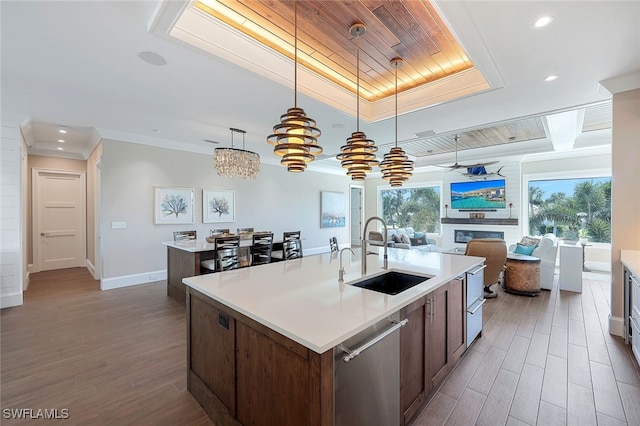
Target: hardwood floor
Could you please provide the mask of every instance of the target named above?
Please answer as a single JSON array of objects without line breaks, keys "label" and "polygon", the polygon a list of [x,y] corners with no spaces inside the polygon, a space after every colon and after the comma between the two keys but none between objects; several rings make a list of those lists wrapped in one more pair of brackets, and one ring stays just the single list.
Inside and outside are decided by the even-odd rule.
[{"label": "hardwood floor", "polygon": [[[33,274],[23,306],[1,310],[1,383],[0,402],[4,409],[67,409],[70,416],[63,424],[103,425],[211,425],[211,421],[186,390],[186,333],[184,307],[167,297],[165,283],[148,284],[102,292],[84,267]],[[558,292],[557,287],[534,298],[501,293],[485,304],[483,335],[469,350],[416,421],[414,425],[554,425],[636,425],[640,424],[640,377],[638,368],[623,340],[606,333],[610,298],[608,275],[599,280],[596,274],[585,274],[582,294]],[[14,420],[3,418],[2,425],[44,424],[42,420]]]},{"label": "hardwood floor", "polygon": [[583,275],[583,293],[558,292],[557,277],[552,291],[544,291],[537,297],[519,296],[505,293],[499,288],[499,297],[486,301],[484,313],[484,329],[481,337],[466,353],[460,363],[416,420],[414,426],[436,425],[640,425],[640,369],[622,338],[608,335],[608,323],[610,290],[609,275],[589,274]]},{"label": "hardwood floor", "polygon": [[165,283],[148,284],[103,292],[84,267],[32,274],[23,306],[3,309],[1,313],[1,387],[2,425],[43,424],[43,420],[10,420],[5,418],[5,409],[33,409],[34,417],[39,409],[68,410],[68,420],[56,420],[65,424],[100,425],[208,425],[213,424],[186,389],[186,332],[184,307],[167,297]]}]

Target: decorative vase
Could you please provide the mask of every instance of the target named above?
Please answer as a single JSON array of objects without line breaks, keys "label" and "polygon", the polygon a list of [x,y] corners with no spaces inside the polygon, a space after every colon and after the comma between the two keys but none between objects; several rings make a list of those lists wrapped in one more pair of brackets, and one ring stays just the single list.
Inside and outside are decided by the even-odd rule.
[{"label": "decorative vase", "polygon": [[579,238],[579,243],[584,246],[588,244],[588,237],[583,237]]}]

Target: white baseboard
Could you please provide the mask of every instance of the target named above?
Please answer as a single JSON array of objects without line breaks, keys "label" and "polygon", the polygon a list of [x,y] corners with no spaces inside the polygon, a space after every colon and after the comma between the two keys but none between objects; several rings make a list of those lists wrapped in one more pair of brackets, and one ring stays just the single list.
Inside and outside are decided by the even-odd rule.
[{"label": "white baseboard", "polygon": [[167,270],[158,270],[160,271],[155,271],[138,274],[117,277],[102,279],[100,285],[101,290],[108,290],[142,284],[165,280],[167,279]]},{"label": "white baseboard", "polygon": [[18,292],[20,293],[7,294],[0,296],[0,308],[6,308],[15,306],[19,306],[23,304],[23,296],[22,292]]},{"label": "white baseboard", "polygon": [[330,252],[330,248],[331,247],[328,246],[324,247],[320,247],[308,249],[303,249],[303,256],[307,256],[319,254],[328,253]]},{"label": "white baseboard", "polygon": [[96,275],[96,271],[94,266],[89,259],[86,259],[86,266],[88,270],[94,279],[99,279]]},{"label": "white baseboard", "polygon": [[28,264],[27,267],[27,271],[30,273],[34,273],[38,272],[35,267],[34,264]]},{"label": "white baseboard", "polygon": [[30,273],[28,269],[27,268],[26,274],[24,278],[23,288],[23,292],[27,290],[29,286],[30,282]]},{"label": "white baseboard", "polygon": [[625,332],[624,319],[620,317],[614,317],[609,314],[609,334],[619,336],[625,338]]}]

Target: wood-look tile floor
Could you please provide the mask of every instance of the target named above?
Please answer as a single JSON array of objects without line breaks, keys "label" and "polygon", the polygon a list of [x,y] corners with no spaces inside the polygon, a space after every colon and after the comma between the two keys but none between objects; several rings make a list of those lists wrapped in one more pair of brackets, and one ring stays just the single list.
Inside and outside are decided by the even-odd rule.
[{"label": "wood-look tile floor", "polygon": [[506,293],[499,288],[498,298],[488,300],[484,309],[484,327],[482,335],[467,351],[461,361],[414,423],[415,426],[432,425],[640,425],[640,369],[622,338],[608,334],[608,316],[610,312],[610,275],[585,273],[583,277],[583,293],[558,291],[556,274],[553,291],[542,291],[538,297],[519,296]]},{"label": "wood-look tile floor", "polygon": [[[186,390],[186,332],[184,307],[167,297],[165,283],[155,283],[102,292],[84,267],[33,274],[23,306],[1,310],[0,405],[2,409],[68,409],[70,418],[56,423],[87,425],[211,425],[211,421]],[[502,293],[485,304],[485,325],[482,337],[472,346],[416,421],[414,425],[535,425],[571,424],[582,425],[640,425],[640,380],[637,366],[624,342],[606,332],[609,310],[609,275],[583,280],[583,294],[552,291],[533,298]],[[2,417],[2,425],[49,424],[43,420],[12,420]]]},{"label": "wood-look tile floor", "polygon": [[[85,425],[212,425],[211,421],[186,389],[186,341],[185,308],[167,296],[165,282],[148,284],[101,292],[97,283],[84,267],[44,272],[31,275],[30,286],[24,294],[24,305],[1,310],[1,350],[0,403],[2,410],[0,421],[1,425],[54,424]],[[34,409],[49,409],[68,410],[68,420],[11,420],[5,418],[5,409]]]}]

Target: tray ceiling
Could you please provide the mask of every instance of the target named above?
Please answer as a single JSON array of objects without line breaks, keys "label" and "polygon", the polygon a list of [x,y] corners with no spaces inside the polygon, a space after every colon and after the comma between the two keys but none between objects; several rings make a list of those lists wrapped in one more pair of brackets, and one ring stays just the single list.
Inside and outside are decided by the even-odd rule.
[{"label": "tray ceiling", "polygon": [[[368,29],[360,41],[360,96],[370,102],[395,94],[394,70],[388,65],[391,59],[400,55],[405,64],[398,70],[398,88],[400,92],[433,82],[473,68],[473,64],[430,2],[423,0],[385,2],[364,0],[347,2],[308,0],[298,0],[298,63],[345,89],[356,93],[356,59],[357,45],[356,38],[350,34],[349,29],[354,23],[364,23]],[[283,55],[294,59],[294,1],[259,1],[203,0],[194,2],[193,7],[221,21]]]}]

